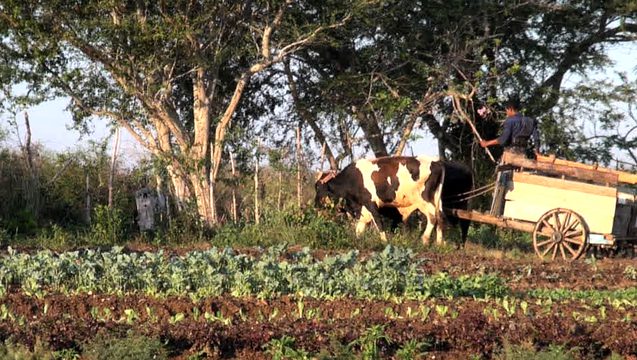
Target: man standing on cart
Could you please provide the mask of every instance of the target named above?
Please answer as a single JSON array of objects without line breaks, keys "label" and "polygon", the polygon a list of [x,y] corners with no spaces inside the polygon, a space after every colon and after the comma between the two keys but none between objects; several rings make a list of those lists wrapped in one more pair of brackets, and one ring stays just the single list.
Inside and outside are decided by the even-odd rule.
[{"label": "man standing on cart", "polygon": [[[519,114],[520,107],[520,103],[517,97],[511,97],[505,104],[506,118],[503,125],[503,131],[499,137],[491,140],[481,140],[480,145],[484,148],[495,145],[499,145],[503,146],[505,152],[511,152],[519,154],[524,154],[527,158],[536,159],[540,152],[539,132],[536,120]],[[496,186],[494,193],[491,208],[490,215],[498,216],[502,215],[504,208],[504,199],[508,184],[513,175],[511,170],[497,171]],[[533,149],[532,151],[528,140],[533,140]]]},{"label": "man standing on cart", "polygon": [[[539,153],[540,144],[539,137],[539,133],[536,120],[519,114],[520,104],[518,99],[514,97],[508,100],[505,104],[505,109],[507,117],[504,122],[503,127],[503,131],[499,137],[491,140],[481,140],[480,145],[484,148],[495,145],[500,145],[504,147],[506,151],[525,154],[530,158],[535,158]],[[529,148],[529,142],[532,138],[534,148],[531,152]]]}]

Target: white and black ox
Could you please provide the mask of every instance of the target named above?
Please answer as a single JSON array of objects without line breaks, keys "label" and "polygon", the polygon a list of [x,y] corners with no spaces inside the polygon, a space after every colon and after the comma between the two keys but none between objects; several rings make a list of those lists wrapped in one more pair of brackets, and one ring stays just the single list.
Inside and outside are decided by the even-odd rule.
[{"label": "white and black ox", "polygon": [[[383,157],[375,159],[361,159],[349,165],[339,173],[331,172],[323,173],[315,184],[316,191],[315,206],[321,206],[330,202],[335,203],[342,201],[343,209],[357,220],[356,232],[359,236],[370,222],[381,232],[381,237],[385,240],[385,235],[381,228],[381,213],[384,209],[395,208],[404,222],[417,209],[427,218],[427,225],[422,235],[422,240],[425,245],[429,243],[433,229],[436,228],[437,243],[443,243],[443,226],[445,219],[442,209],[445,189],[457,206],[466,208],[466,201],[457,201],[454,197],[472,188],[472,178],[470,168],[456,164],[448,164],[429,157]],[[462,239],[464,245],[469,222],[461,219]],[[453,183],[444,180],[449,176]],[[458,219],[449,219],[456,223]],[[452,170],[450,174],[446,174],[448,170]]]}]

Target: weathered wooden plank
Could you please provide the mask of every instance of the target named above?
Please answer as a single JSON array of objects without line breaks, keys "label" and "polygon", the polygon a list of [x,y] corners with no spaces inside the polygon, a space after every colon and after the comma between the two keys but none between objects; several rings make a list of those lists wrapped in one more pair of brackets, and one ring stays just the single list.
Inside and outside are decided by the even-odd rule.
[{"label": "weathered wooden plank", "polygon": [[513,229],[528,232],[533,232],[535,226],[535,222],[518,221],[518,220],[502,218],[478,212],[458,209],[446,209],[446,212],[451,214],[459,218],[487,224],[495,225],[500,227]]},{"label": "weathered wooden plank", "polygon": [[616,174],[618,175],[618,181],[622,183],[633,184],[637,184],[637,174],[634,174],[623,171],[600,167],[596,164],[592,165],[561,159],[556,158],[554,155],[548,156],[541,156],[541,155],[536,158],[538,162],[569,166],[572,167],[592,170],[602,172]]},{"label": "weathered wooden plank", "polygon": [[509,152],[505,152],[502,157],[502,163],[527,169],[531,169],[540,171],[555,175],[563,175],[575,178],[580,180],[584,180],[602,184],[609,184],[616,185],[619,181],[619,177],[617,173],[613,173],[601,171],[594,169],[583,168],[562,164],[556,164],[548,162],[537,161],[528,159],[523,155]]}]

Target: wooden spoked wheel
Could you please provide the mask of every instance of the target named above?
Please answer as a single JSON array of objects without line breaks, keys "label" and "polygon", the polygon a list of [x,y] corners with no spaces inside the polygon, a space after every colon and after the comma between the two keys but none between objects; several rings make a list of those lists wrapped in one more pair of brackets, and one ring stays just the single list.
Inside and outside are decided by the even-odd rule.
[{"label": "wooden spoked wheel", "polygon": [[542,259],[549,259],[554,260],[559,257],[565,260],[570,261],[575,260],[583,254],[587,245],[588,231],[586,224],[580,215],[568,209],[557,208],[549,211],[540,217],[535,226],[533,234],[533,243],[536,254]]}]

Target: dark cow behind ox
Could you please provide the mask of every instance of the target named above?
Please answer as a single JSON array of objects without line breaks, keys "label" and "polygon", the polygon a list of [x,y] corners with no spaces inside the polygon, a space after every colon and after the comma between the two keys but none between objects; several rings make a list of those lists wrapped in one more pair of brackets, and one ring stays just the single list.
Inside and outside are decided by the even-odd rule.
[{"label": "dark cow behind ox", "polygon": [[336,203],[343,200],[344,210],[357,219],[356,234],[360,235],[365,229],[368,223],[372,223],[381,233],[381,238],[385,238],[384,232],[380,228],[381,222],[379,209],[385,207],[395,207],[405,221],[414,210],[420,210],[427,219],[427,225],[422,236],[423,243],[428,245],[433,229],[437,228],[437,242],[442,243],[443,239],[442,228],[443,217],[441,200],[442,194],[442,186],[445,175],[443,163],[432,158],[422,157],[385,157],[374,159],[365,159],[359,160],[349,165],[338,174],[328,173],[322,175],[316,183],[316,194],[315,203],[317,207],[330,202]]},{"label": "dark cow behind ox", "polygon": [[[469,206],[469,193],[473,188],[473,173],[471,168],[464,164],[456,162],[444,162],[445,172],[445,177],[442,192],[442,200],[444,209],[460,209],[467,210]],[[461,247],[466,243],[470,221],[466,219],[460,219],[452,215],[447,215],[446,219],[450,225],[454,225],[459,224],[461,231]]]}]

